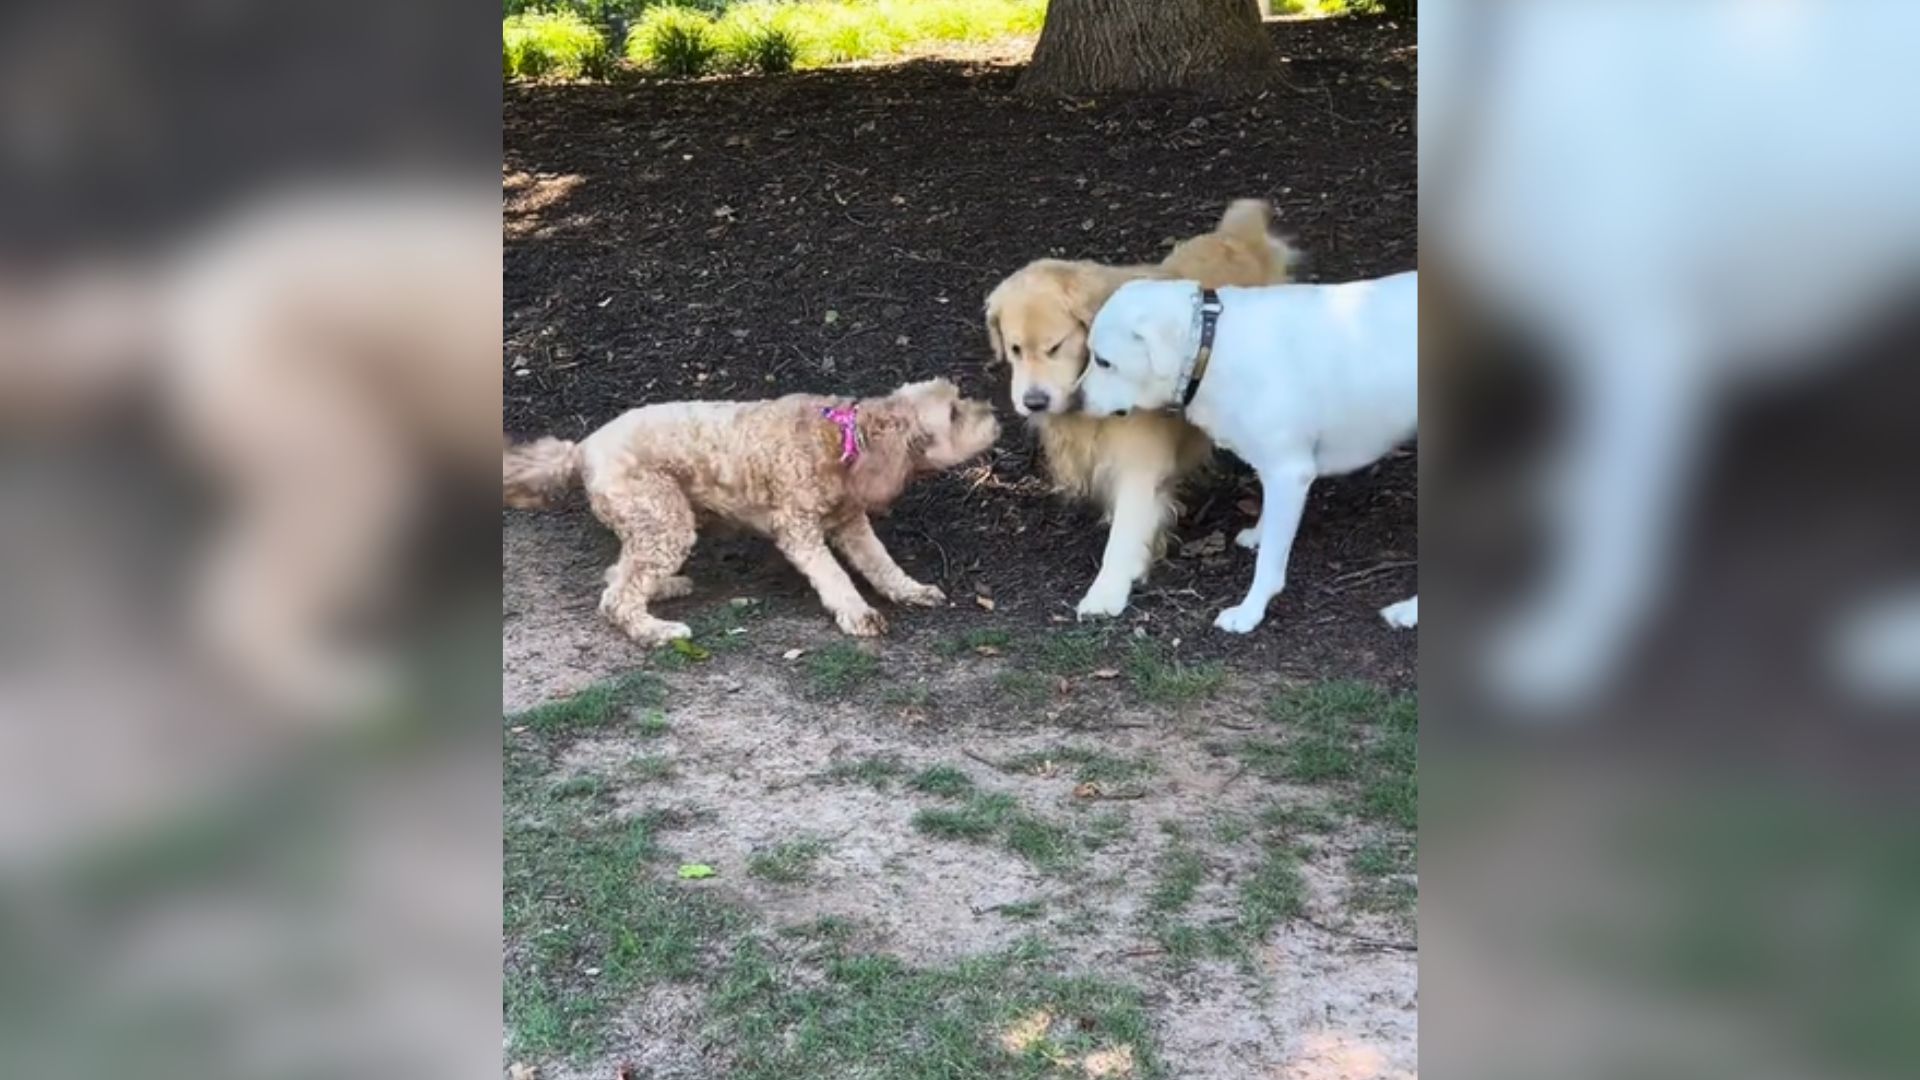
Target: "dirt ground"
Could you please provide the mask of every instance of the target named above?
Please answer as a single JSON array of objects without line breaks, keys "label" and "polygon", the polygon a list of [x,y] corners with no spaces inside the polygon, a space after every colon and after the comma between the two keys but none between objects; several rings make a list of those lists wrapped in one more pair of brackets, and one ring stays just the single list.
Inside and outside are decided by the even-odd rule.
[{"label": "dirt ground", "polygon": [[[758,79],[508,89],[505,104],[505,421],[509,434],[579,436],[636,403],[811,391],[865,395],[938,373],[995,402],[1009,431],[984,465],[918,485],[877,528],[902,565],[955,600],[945,611],[890,612],[892,636],[859,646],[855,686],[832,686],[847,652],[802,581],[759,540],[705,536],[687,568],[698,590],[661,610],[702,630],[692,653],[646,654],[595,615],[600,576],[616,547],[583,510],[503,516],[503,664],[508,753],[550,784],[613,776],[595,821],[674,811],[666,848],[720,872],[697,886],[774,928],[845,919],[857,948],[935,967],[1044,937],[1058,966],[1136,987],[1150,1021],[1155,1061],[1138,1072],[1187,1077],[1395,1078],[1415,1074],[1416,986],[1410,905],[1367,904],[1355,858],[1389,848],[1406,860],[1383,880],[1411,888],[1411,831],[1358,810],[1352,778],[1301,781],[1299,736],[1268,711],[1276,699],[1324,684],[1411,689],[1416,638],[1386,629],[1375,610],[1416,591],[1416,467],[1411,451],[1359,475],[1317,484],[1293,556],[1289,587],[1259,631],[1240,640],[1210,630],[1212,615],[1243,592],[1252,558],[1224,541],[1247,520],[1252,478],[1229,463],[1191,491],[1174,554],[1081,657],[1052,656],[1096,567],[1104,536],[1093,514],[1052,497],[987,355],[979,304],[995,280],[1045,254],[1138,261],[1209,225],[1231,198],[1268,197],[1317,281],[1411,268],[1415,256],[1414,37],[1411,25],[1358,19],[1270,24],[1289,65],[1269,93],[1228,104],[1170,99],[1032,104],[1012,98],[1012,52]],[[624,1060],[643,1078],[754,1074],[743,1050],[730,1062],[696,989],[670,980],[637,984],[589,1051],[534,1056],[543,1076],[607,1077]],[[1069,870],[998,841],[964,842],[927,832],[921,815],[940,804],[903,779],[935,765],[957,770],[1075,841]],[[666,733],[636,731],[637,713],[557,739],[511,717],[639,669],[662,680]],[[1248,948],[1185,954],[1176,930],[1229,923],[1267,858],[1298,859],[1299,906]],[[770,881],[744,871],[756,857],[800,834],[820,843],[804,881]],[[1126,783],[1087,790],[1070,757],[1089,748],[1142,766]],[[1170,866],[1187,856],[1206,869],[1196,890],[1170,909],[1163,896]],[[634,782],[626,769],[639,758],[671,761],[670,775]]]}]

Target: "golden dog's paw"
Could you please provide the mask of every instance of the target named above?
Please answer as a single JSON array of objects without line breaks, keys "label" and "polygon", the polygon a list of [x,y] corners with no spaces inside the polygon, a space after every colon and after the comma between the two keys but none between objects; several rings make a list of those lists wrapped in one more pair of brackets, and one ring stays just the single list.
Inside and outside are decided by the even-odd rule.
[{"label": "golden dog's paw", "polygon": [[923,607],[939,607],[945,605],[947,601],[946,593],[934,586],[914,583],[911,587],[895,594],[892,598],[899,604]]},{"label": "golden dog's paw", "polygon": [[837,613],[835,617],[836,624],[843,633],[858,637],[869,637],[883,635],[888,629],[886,620],[879,612],[869,608],[855,611]]}]

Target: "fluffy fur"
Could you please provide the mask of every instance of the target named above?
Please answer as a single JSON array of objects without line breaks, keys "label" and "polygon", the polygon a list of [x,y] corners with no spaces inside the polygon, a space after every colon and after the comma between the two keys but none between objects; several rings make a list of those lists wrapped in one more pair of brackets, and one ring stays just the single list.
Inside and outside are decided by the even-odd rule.
[{"label": "fluffy fur", "polygon": [[1204,434],[1177,417],[1146,415],[1101,420],[1074,412],[1076,391],[1087,364],[1087,332],[1102,303],[1126,282],[1143,279],[1191,279],[1209,286],[1278,284],[1287,280],[1291,249],[1269,233],[1270,207],[1259,200],[1239,200],[1228,207],[1215,231],[1182,242],[1158,265],[1109,266],[1091,262],[1044,259],[1030,264],[1000,283],[986,299],[988,334],[997,360],[1010,364],[1012,407],[1035,425],[1052,480],[1066,496],[1097,503],[1112,522],[1100,572],[1077,608],[1082,617],[1118,615],[1126,607],[1132,587],[1165,548],[1165,531],[1179,513],[1178,486],[1210,459],[1211,445]]},{"label": "fluffy fur", "polygon": [[630,410],[578,443],[549,438],[504,451],[503,500],[508,507],[545,507],[577,481],[584,485],[593,511],[622,541],[620,558],[608,571],[599,610],[634,640],[650,645],[690,635],[688,626],[652,616],[649,601],[686,595],[693,586],[677,572],[695,544],[698,517],[716,518],[764,533],[809,580],[843,632],[864,637],[885,632],[886,620],[867,604],[830,548],[837,549],[880,593],[897,603],[931,607],[946,602],[941,590],[913,579],[894,562],[872,529],[868,515],[888,506],[915,476],[951,467],[986,451],[998,437],[998,425],[987,403],[963,399],[946,379],[907,385],[887,397],[860,401],[858,425],[865,449],[852,464],[841,463],[841,430],[819,412],[844,400],[797,394],[770,401],[659,404]]},{"label": "fluffy fur", "polygon": [[[1353,471],[1372,463],[1415,435],[1418,397],[1417,277],[1411,272],[1374,280],[1332,285],[1296,285],[1251,289],[1224,289],[1211,362],[1185,414],[1190,421],[1258,470],[1264,492],[1260,524],[1240,535],[1241,544],[1259,549],[1254,579],[1244,602],[1219,613],[1215,626],[1242,634],[1260,625],[1270,599],[1284,588],[1289,553],[1311,484],[1319,477]],[[1198,287],[1190,282],[1136,282],[1120,288],[1096,317],[1089,339],[1095,363],[1081,386],[1084,406],[1092,416],[1111,416],[1178,405],[1183,373],[1199,349]],[[1416,597],[1381,612],[1396,627],[1417,624]]]}]

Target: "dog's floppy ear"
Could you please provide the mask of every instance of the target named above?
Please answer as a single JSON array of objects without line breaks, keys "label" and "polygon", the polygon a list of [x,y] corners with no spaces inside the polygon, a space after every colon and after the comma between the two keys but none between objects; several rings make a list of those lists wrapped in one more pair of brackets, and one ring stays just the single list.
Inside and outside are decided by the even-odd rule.
[{"label": "dog's floppy ear", "polygon": [[1007,286],[1007,282],[1003,282],[987,295],[984,309],[985,313],[986,325],[993,356],[996,362],[1006,362],[1004,339],[1001,330],[1000,310],[1002,293]]}]

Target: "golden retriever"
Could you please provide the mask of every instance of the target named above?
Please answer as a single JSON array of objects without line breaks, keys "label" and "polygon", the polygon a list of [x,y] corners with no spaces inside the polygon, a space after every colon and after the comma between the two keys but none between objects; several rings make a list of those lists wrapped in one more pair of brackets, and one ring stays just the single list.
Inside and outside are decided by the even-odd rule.
[{"label": "golden retriever", "polygon": [[1070,497],[1096,502],[1112,525],[1099,573],[1076,609],[1081,618],[1116,616],[1126,608],[1132,587],[1164,551],[1166,530],[1179,512],[1178,485],[1208,461],[1213,447],[1205,435],[1175,415],[1137,413],[1122,417],[1095,418],[1073,412],[1078,387],[1088,362],[1087,333],[1096,311],[1121,284],[1141,278],[1196,280],[1206,287],[1276,285],[1286,281],[1293,251],[1270,233],[1271,207],[1259,200],[1239,200],[1229,205],[1215,231],[1183,241],[1158,265],[1111,266],[1090,262],[1042,258],[1002,281],[986,298],[986,322],[995,358],[1012,366],[1011,395],[1014,410],[1033,421],[1055,486]]},{"label": "golden retriever", "polygon": [[538,508],[549,505],[577,481],[585,486],[593,513],[621,539],[621,555],[608,571],[599,611],[636,642],[651,645],[689,636],[688,626],[652,616],[649,601],[687,595],[693,584],[678,571],[696,542],[696,515],[741,525],[772,538],[782,554],[807,577],[843,632],[861,637],[885,632],[886,620],[868,605],[828,546],[833,545],[882,595],[897,603],[932,607],[946,602],[942,590],[915,580],[895,563],[873,530],[868,516],[896,499],[913,478],[959,464],[990,449],[1000,430],[988,403],[961,398],[951,382],[939,379],[906,385],[886,397],[857,401],[796,394],[769,401],[670,403],[631,409],[578,443],[548,438],[504,451],[502,500],[509,507]]}]

